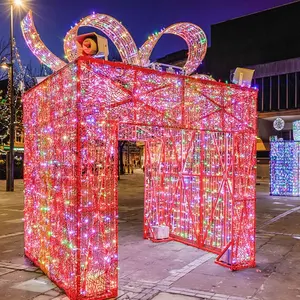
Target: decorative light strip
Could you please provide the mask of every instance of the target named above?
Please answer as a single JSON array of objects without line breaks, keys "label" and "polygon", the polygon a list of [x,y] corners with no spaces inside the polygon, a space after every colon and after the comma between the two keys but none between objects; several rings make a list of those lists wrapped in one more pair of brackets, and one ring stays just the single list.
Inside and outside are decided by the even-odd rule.
[{"label": "decorative light strip", "polygon": [[213,77],[205,74],[193,74],[195,75],[191,75],[191,77],[201,79],[203,80],[216,81]]},{"label": "decorative light strip", "polygon": [[36,29],[34,24],[32,15],[32,11],[30,11],[21,22],[21,27],[24,38],[29,48],[32,52],[39,60],[40,62],[48,67],[54,71],[58,71],[66,65],[66,63],[53,54],[45,45],[42,41]]},{"label": "decorative light strip", "polygon": [[65,38],[64,42],[64,46],[65,54],[68,60],[71,61],[75,60],[78,56],[78,45],[76,41],[77,34],[80,27],[88,26],[100,30],[108,36],[117,48],[121,56],[123,62],[129,64],[136,65],[140,65],[139,57],[137,48],[135,43],[132,37],[125,27],[118,21],[114,18],[108,15],[102,14],[93,14],[84,18],[73,28],[68,32]]},{"label": "decorative light strip", "polygon": [[141,66],[148,66],[150,63],[150,56],[156,44],[163,34],[171,34],[176,35],[182,38],[186,41],[188,48],[188,57],[186,63],[183,68],[186,75],[190,75],[201,63],[205,56],[207,49],[207,39],[205,34],[203,30],[198,26],[194,24],[185,22],[181,23],[174,24],[165,29],[163,29],[159,32],[152,35],[148,39],[142,46],[139,50],[140,57],[141,61]]},{"label": "decorative light strip", "polygon": [[[80,46],[76,39],[78,32],[78,28],[86,26],[96,28],[106,34],[116,46],[124,63],[139,66],[148,67],[150,63],[150,56],[157,42],[163,34],[171,34],[176,35],[182,38],[186,41],[188,48],[188,57],[183,69],[185,74],[188,75],[195,71],[204,58],[207,50],[207,41],[206,36],[202,29],[196,25],[191,23],[179,23],[172,25],[153,35],[145,42],[139,50],[138,50],[132,37],[125,27],[118,21],[109,15],[101,14],[93,14],[84,18],[68,32],[64,40],[64,45],[65,55],[69,62],[75,60],[80,54]],[[34,25],[32,17],[32,12],[30,11],[21,23],[22,31],[28,46],[35,56],[44,64],[53,70],[56,71],[67,64],[61,60],[50,51],[41,40]]]}]

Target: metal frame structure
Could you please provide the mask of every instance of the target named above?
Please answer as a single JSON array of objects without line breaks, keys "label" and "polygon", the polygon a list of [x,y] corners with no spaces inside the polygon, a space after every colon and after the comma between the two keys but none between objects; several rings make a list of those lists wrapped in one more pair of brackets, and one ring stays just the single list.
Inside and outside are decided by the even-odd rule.
[{"label": "metal frame structure", "polygon": [[255,229],[256,129],[257,115],[256,108],[257,90],[163,72],[90,58],[80,58],[51,76],[24,95],[25,158],[25,254],[73,299],[105,299],[117,296],[118,284],[118,216],[117,173],[118,140],[145,141],[146,148],[145,169],[145,193],[144,238],[153,239],[153,226],[169,226],[171,239],[218,254],[217,263],[234,270],[255,266]]}]

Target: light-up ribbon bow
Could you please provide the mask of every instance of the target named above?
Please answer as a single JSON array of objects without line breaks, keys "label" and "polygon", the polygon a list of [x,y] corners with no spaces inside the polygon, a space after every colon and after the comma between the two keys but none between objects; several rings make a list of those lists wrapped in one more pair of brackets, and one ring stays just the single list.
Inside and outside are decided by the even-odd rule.
[{"label": "light-up ribbon bow", "polygon": [[[206,36],[203,30],[195,24],[183,22],[174,24],[149,37],[147,41],[138,49],[132,37],[125,27],[118,21],[109,15],[101,14],[93,14],[84,18],[68,32],[64,40],[64,49],[66,58],[70,62],[76,59],[79,55],[78,49],[79,45],[77,41],[78,29],[86,26],[95,28],[107,35],[117,48],[124,63],[145,67],[149,66],[149,62],[150,56],[157,42],[163,34],[174,34],[184,39],[188,46],[188,58],[183,68],[186,75],[190,75],[201,63],[205,56],[207,48],[207,41]],[[22,32],[28,46],[34,55],[38,58],[40,62],[47,66],[54,71],[58,71],[67,64],[51,52],[41,40],[33,22],[32,12],[30,10],[21,23]]]}]

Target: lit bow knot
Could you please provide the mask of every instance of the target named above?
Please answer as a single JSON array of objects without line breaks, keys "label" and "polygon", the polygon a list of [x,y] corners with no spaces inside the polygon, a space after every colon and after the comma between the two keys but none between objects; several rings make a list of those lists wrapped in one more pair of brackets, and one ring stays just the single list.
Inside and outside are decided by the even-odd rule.
[{"label": "lit bow knot", "polygon": [[[80,46],[77,40],[78,28],[86,26],[93,27],[101,31],[108,36],[117,48],[124,63],[145,67],[149,66],[150,62],[150,56],[157,42],[163,34],[171,34],[176,35],[182,38],[186,41],[188,48],[188,57],[183,69],[187,75],[191,74],[201,63],[205,56],[207,48],[207,41],[206,36],[203,30],[195,24],[183,22],[174,24],[149,37],[147,41],[138,49],[132,37],[124,26],[118,21],[109,15],[99,14],[93,14],[84,18],[68,32],[64,40],[64,49],[66,58],[70,62],[74,60],[80,55],[78,49]],[[31,10],[22,21],[21,26],[23,34],[28,46],[34,55],[44,64],[54,71],[57,71],[66,65],[64,61],[60,59],[51,52],[41,40],[34,24]]]}]

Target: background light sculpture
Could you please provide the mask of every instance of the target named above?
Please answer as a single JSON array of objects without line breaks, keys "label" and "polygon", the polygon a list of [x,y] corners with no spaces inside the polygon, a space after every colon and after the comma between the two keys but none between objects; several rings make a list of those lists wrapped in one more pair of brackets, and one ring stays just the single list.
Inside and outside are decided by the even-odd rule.
[{"label": "background light sculpture", "polygon": [[280,196],[300,196],[300,180],[299,176],[300,170],[299,158],[300,152],[300,142],[292,141],[271,141],[270,162],[270,194]]},{"label": "background light sculpture", "polygon": [[152,226],[168,225],[172,239],[218,254],[217,263],[234,270],[255,266],[255,222],[256,108],[257,91],[251,89],[183,76],[89,58],[81,58],[43,81],[24,95],[25,158],[25,253],[32,260],[73,299],[104,299],[116,296],[118,287],[117,182],[118,140],[145,141],[146,150],[145,167],[145,205],[144,237],[153,239]]},{"label": "background light sculpture", "polygon": [[273,123],[274,130],[275,129],[278,131],[280,131],[284,128],[285,124],[284,120],[281,118],[276,118]]},{"label": "background light sculpture", "polygon": [[300,120],[296,120],[298,121],[294,121],[293,124],[293,137],[294,141],[300,141]]}]

